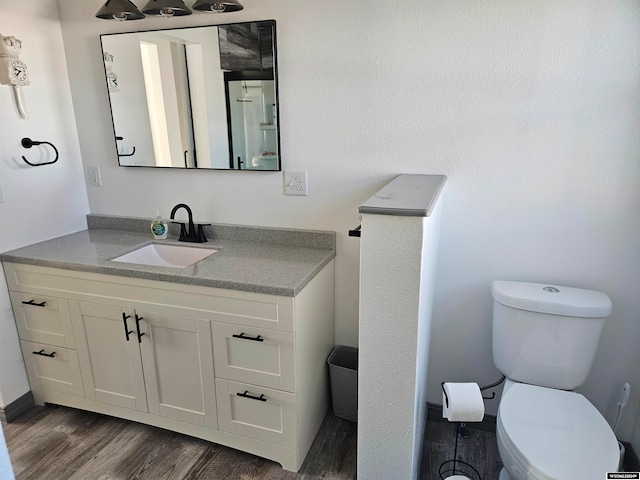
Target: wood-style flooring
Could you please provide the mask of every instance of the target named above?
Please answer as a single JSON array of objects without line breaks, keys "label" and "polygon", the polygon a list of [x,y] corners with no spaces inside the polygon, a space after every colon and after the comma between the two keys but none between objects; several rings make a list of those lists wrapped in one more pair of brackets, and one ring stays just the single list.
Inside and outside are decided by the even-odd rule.
[{"label": "wood-style flooring", "polygon": [[10,423],[2,423],[16,479],[45,480],[103,480],[110,479],[188,480],[215,479],[270,480],[317,479],[338,480],[355,478],[356,424],[328,414],[300,472],[296,474],[284,471],[279,464],[250,454],[170,431],[104,415],[58,406],[48,405],[44,407],[34,407]]},{"label": "wood-style flooring", "polygon": [[[356,478],[356,439],[357,425],[328,414],[299,473],[286,472],[277,463],[229,448],[158,428],[107,416],[59,406],[49,405],[45,407],[34,407],[9,424],[2,423],[17,480],[113,480],[117,479],[184,480],[218,479],[261,480],[288,480],[298,479],[351,480]],[[428,421],[422,466],[421,480],[439,480],[438,469],[443,461],[452,459],[455,425],[437,419]],[[495,480],[500,467],[494,433],[470,428],[471,438],[458,441],[459,457],[474,465],[485,480]]]},{"label": "wood-style flooring", "polygon": [[[457,459],[467,463],[477,470],[482,480],[496,480],[502,467],[497,445],[495,432],[488,431],[467,426],[468,438],[458,438]],[[429,419],[426,430],[421,466],[421,480],[440,480],[439,469],[443,462],[454,459],[454,453],[456,425],[442,419]],[[466,474],[473,479],[478,479],[463,465],[457,463],[457,474]],[[444,478],[454,473],[449,472]],[[447,464],[450,469],[452,464]]]}]

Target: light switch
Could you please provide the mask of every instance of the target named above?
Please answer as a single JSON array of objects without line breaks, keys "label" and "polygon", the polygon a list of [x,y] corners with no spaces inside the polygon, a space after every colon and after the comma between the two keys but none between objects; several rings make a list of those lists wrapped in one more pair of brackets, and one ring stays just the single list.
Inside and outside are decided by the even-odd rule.
[{"label": "light switch", "polygon": [[100,171],[98,166],[89,165],[87,168],[88,168],[89,177],[89,181],[90,185],[97,186],[102,186]]}]

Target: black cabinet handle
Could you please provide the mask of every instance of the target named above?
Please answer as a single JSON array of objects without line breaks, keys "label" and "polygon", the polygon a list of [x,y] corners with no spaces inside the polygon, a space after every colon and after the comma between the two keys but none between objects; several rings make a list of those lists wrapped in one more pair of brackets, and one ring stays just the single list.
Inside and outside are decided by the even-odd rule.
[{"label": "black cabinet handle", "polygon": [[44,349],[41,349],[41,350],[37,352],[35,351],[31,352],[36,355],[45,356],[51,358],[55,358],[56,352],[53,352],[49,354],[45,353],[44,354]]},{"label": "black cabinet handle", "polygon": [[234,334],[233,333],[232,337],[235,338],[259,342],[263,342],[264,340],[261,336],[261,335],[256,336],[258,337],[252,337],[246,336],[243,331],[240,335]]},{"label": "black cabinet handle", "polygon": [[140,321],[143,320],[143,317],[141,317],[136,314],[135,316],[137,333],[138,337],[138,342],[141,343],[141,339],[145,334],[145,333],[140,331]]},{"label": "black cabinet handle", "polygon": [[22,304],[40,307],[44,307],[46,306],[46,302],[36,303],[34,299],[27,301],[22,301]]},{"label": "black cabinet handle", "polygon": [[264,402],[267,402],[267,400],[264,395],[265,394],[261,394],[260,397],[259,397],[249,394],[247,390],[245,390],[244,393],[237,393],[236,395],[240,397],[256,400]]},{"label": "black cabinet handle", "polygon": [[127,342],[128,340],[129,342],[130,338],[129,335],[134,332],[133,331],[129,331],[128,328],[127,323],[127,319],[131,317],[130,316],[123,312],[122,315],[124,326],[125,334]]}]

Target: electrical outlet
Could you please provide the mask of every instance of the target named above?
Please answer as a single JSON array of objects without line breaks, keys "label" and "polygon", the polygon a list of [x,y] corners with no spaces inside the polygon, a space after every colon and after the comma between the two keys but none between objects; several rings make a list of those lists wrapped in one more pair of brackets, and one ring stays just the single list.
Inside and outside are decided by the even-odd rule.
[{"label": "electrical outlet", "polygon": [[88,168],[89,178],[89,184],[95,186],[102,186],[100,171],[98,166],[94,166],[90,165],[86,168]]},{"label": "electrical outlet", "polygon": [[307,171],[284,171],[284,191],[285,195],[308,196],[308,178]]}]

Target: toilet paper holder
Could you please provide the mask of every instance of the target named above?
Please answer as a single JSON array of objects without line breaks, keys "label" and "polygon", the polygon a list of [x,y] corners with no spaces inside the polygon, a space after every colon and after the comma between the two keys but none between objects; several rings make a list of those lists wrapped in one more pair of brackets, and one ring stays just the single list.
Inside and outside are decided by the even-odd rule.
[{"label": "toilet paper holder", "polygon": [[[439,468],[439,480],[445,480],[455,478],[466,478],[472,480],[481,480],[481,477],[477,469],[470,464],[462,460],[457,458],[458,440],[460,436],[458,433],[465,424],[460,422],[456,422],[455,446],[452,460],[448,460],[442,463]],[[479,388],[481,392],[496,387],[506,380],[503,374],[498,381]],[[446,407],[449,408],[449,402],[448,395],[443,384],[447,382],[441,382],[441,387],[443,391]],[[482,396],[483,399],[488,400],[495,398],[495,391],[488,397]]]},{"label": "toilet paper holder", "polygon": [[[506,377],[503,374],[500,379],[495,382],[479,388],[481,392],[495,387],[499,385],[504,382]],[[446,406],[449,407],[449,403],[448,396],[443,385],[447,382],[441,382],[441,387],[445,397]],[[483,396],[482,398],[486,400],[490,400],[495,398],[495,392],[492,392],[491,396],[487,397]]]}]

